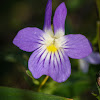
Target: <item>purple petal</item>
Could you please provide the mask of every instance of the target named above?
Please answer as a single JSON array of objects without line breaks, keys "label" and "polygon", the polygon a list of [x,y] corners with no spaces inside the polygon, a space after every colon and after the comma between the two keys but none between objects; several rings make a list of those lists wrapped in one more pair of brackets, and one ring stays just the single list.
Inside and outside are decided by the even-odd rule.
[{"label": "purple petal", "polygon": [[100,54],[97,52],[92,52],[90,55],[82,59],[84,60],[91,64],[100,64]]},{"label": "purple petal", "polygon": [[[67,9],[64,2],[60,4],[57,8],[54,15],[53,22],[54,28],[54,32],[55,34],[59,34],[64,35],[65,31],[65,21],[67,13]],[[60,32],[61,32],[61,33],[60,34]]]},{"label": "purple petal", "polygon": [[33,27],[35,28],[28,27],[26,28],[25,28],[19,31],[15,38],[14,37],[13,44],[14,44],[20,48],[20,49],[28,52],[32,52],[33,51],[41,46],[43,41],[44,41],[43,38],[43,34],[46,34],[41,30],[40,29]]},{"label": "purple petal", "polygon": [[51,22],[52,10],[52,0],[48,0],[48,2],[46,6],[45,14],[44,25],[44,32],[46,30],[50,30],[51,28]]},{"label": "purple petal", "polygon": [[89,68],[89,63],[86,61],[82,59],[79,59],[80,70],[81,68],[82,72],[87,73]]},{"label": "purple petal", "polygon": [[[45,74],[48,75],[48,67],[47,65],[45,69],[43,65],[44,61],[44,60],[47,55],[47,54],[44,47],[43,46],[41,47],[32,53],[32,54],[29,59],[28,63],[28,67],[31,72],[33,75],[33,77],[37,79],[38,78]],[[45,55],[44,53],[45,51]],[[44,55],[43,56],[43,54],[44,54]]]},{"label": "purple petal", "polygon": [[63,81],[67,80],[71,73],[71,66],[67,55],[66,57],[64,54],[63,55],[61,51],[58,51],[59,53],[60,54],[56,53],[51,53],[47,52],[45,48],[44,47],[42,48],[37,50],[33,53],[29,59],[28,65],[29,69],[32,73],[33,77],[37,79],[38,78],[42,76],[43,75],[47,75],[51,77],[54,81],[61,82],[65,82]]},{"label": "purple petal", "polygon": [[84,36],[80,34],[74,34],[76,35],[71,34],[69,35],[64,36],[65,40],[64,39],[65,42],[63,44],[63,48],[66,49],[66,52],[68,56],[72,58],[79,59],[83,58],[89,55],[92,51],[91,45],[90,44],[87,38]]},{"label": "purple petal", "polygon": [[[49,70],[50,75],[53,79],[54,80],[60,83],[61,82],[62,82],[66,81],[69,77],[71,73],[71,67],[70,62],[68,57],[64,51],[58,50],[59,51],[53,55],[52,53],[51,58],[51,62]],[[57,53],[58,53],[59,57],[58,59]],[[52,63],[52,59],[53,57],[53,61]]]}]

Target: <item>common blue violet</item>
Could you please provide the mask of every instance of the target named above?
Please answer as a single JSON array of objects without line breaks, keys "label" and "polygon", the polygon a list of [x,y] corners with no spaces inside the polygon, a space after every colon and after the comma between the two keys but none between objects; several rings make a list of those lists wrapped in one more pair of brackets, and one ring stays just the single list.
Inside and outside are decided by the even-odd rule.
[{"label": "common blue violet", "polygon": [[22,50],[29,52],[30,52],[34,51],[30,57],[28,63],[28,67],[32,74],[35,79],[39,78],[43,75],[47,75],[51,77],[54,81],[61,82],[63,82],[67,80],[71,73],[71,65],[68,57],[79,59],[88,56],[92,51],[92,49],[88,40],[86,37],[80,34],[75,34],[65,35],[64,37],[65,31],[65,21],[67,13],[67,9],[64,2],[59,5],[56,10],[54,16],[53,20],[54,32],[53,34],[53,30],[51,28],[51,24],[52,6],[52,0],[48,0],[47,6],[46,7],[44,25],[43,30],[39,29],[35,27],[28,27],[23,29],[19,31],[15,38],[14,37],[13,43],[17,46]]},{"label": "common blue violet", "polygon": [[94,64],[95,65],[100,64],[100,56],[99,52],[92,52],[90,55],[84,58],[80,59],[79,60],[80,69],[85,73],[87,73],[89,68],[89,64]]}]

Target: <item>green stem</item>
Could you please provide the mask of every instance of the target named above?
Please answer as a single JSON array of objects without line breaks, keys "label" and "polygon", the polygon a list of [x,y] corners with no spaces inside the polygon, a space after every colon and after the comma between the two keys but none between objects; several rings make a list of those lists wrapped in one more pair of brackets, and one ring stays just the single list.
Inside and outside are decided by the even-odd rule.
[{"label": "green stem", "polygon": [[98,42],[99,52],[100,54],[100,21],[97,21],[97,32]]},{"label": "green stem", "polygon": [[97,22],[97,33],[98,41],[99,51],[100,53],[100,0],[96,0],[96,3],[98,12],[98,16],[99,20]]},{"label": "green stem", "polygon": [[39,92],[41,88],[44,84],[45,84],[49,77],[50,76],[46,76],[40,85],[38,89]]},{"label": "green stem", "polygon": [[100,0],[96,0],[96,3],[98,11],[99,18],[100,20]]},{"label": "green stem", "polygon": [[100,97],[100,87],[97,85],[98,90],[99,94]]}]

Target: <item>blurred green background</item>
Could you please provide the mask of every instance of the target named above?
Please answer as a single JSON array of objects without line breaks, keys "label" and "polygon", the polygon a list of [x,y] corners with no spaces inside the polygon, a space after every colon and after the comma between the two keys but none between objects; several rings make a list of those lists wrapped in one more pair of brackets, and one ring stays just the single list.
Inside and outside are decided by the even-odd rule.
[{"label": "blurred green background", "polygon": [[[0,3],[0,8],[1,12],[0,17],[0,68],[1,66],[0,73],[0,86],[4,86],[17,88],[31,90],[36,91],[39,86],[39,85],[43,80],[45,76],[43,76],[39,79],[37,80],[33,79],[33,81],[26,73],[27,68],[28,70],[27,62],[28,64],[28,59],[31,54],[32,53],[28,53],[21,50],[12,43],[13,40],[19,30],[26,27],[37,27],[41,29],[43,28],[45,9],[47,1],[48,0],[2,0]],[[67,80],[63,83],[58,83],[54,81],[50,78],[47,82],[42,88],[40,92],[48,94],[51,94],[65,97],[69,98],[73,98],[75,100],[98,100],[93,96],[92,96],[91,92],[98,94],[98,91],[96,85],[96,74],[100,69],[100,65],[92,65],[90,64],[88,73],[83,73],[80,69],[80,67],[77,59],[70,59],[71,63],[72,70],[72,73],[68,80]],[[95,0],[52,0],[53,2],[53,14],[51,14],[54,15],[55,10],[57,7],[61,2],[65,2],[67,9],[67,14],[65,26],[66,30],[66,34],[71,34],[69,33],[76,34],[82,34],[86,36],[90,41],[92,44],[95,51],[98,51],[98,47],[97,42],[93,43],[96,39],[96,23],[98,19],[98,13]],[[52,16],[52,20],[53,20],[53,16]]]}]

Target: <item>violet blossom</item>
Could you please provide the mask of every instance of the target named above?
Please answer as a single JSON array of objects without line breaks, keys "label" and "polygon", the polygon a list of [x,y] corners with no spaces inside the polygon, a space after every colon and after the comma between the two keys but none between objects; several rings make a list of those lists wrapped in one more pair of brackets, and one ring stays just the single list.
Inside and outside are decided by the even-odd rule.
[{"label": "violet blossom", "polygon": [[94,64],[95,65],[100,64],[100,54],[97,52],[92,52],[90,55],[82,59],[79,59],[79,65],[81,70],[85,73],[87,73],[89,68],[89,64]]},{"label": "violet blossom", "polygon": [[48,0],[47,6],[46,7],[44,25],[43,30],[39,29],[35,27],[28,27],[23,29],[19,31],[15,38],[14,37],[13,43],[21,49],[21,50],[29,52],[33,52],[29,59],[28,63],[28,67],[32,74],[34,78],[38,79],[39,78],[43,75],[47,75],[51,77],[54,81],[61,82],[63,82],[67,80],[71,73],[71,65],[68,57],[78,59],[88,56],[92,51],[92,49],[86,37],[80,34],[75,34],[65,35],[65,21],[67,13],[67,9],[64,2],[61,3],[57,8],[54,15],[53,19],[54,33],[52,29],[51,30],[51,25],[52,7],[52,0]]}]

